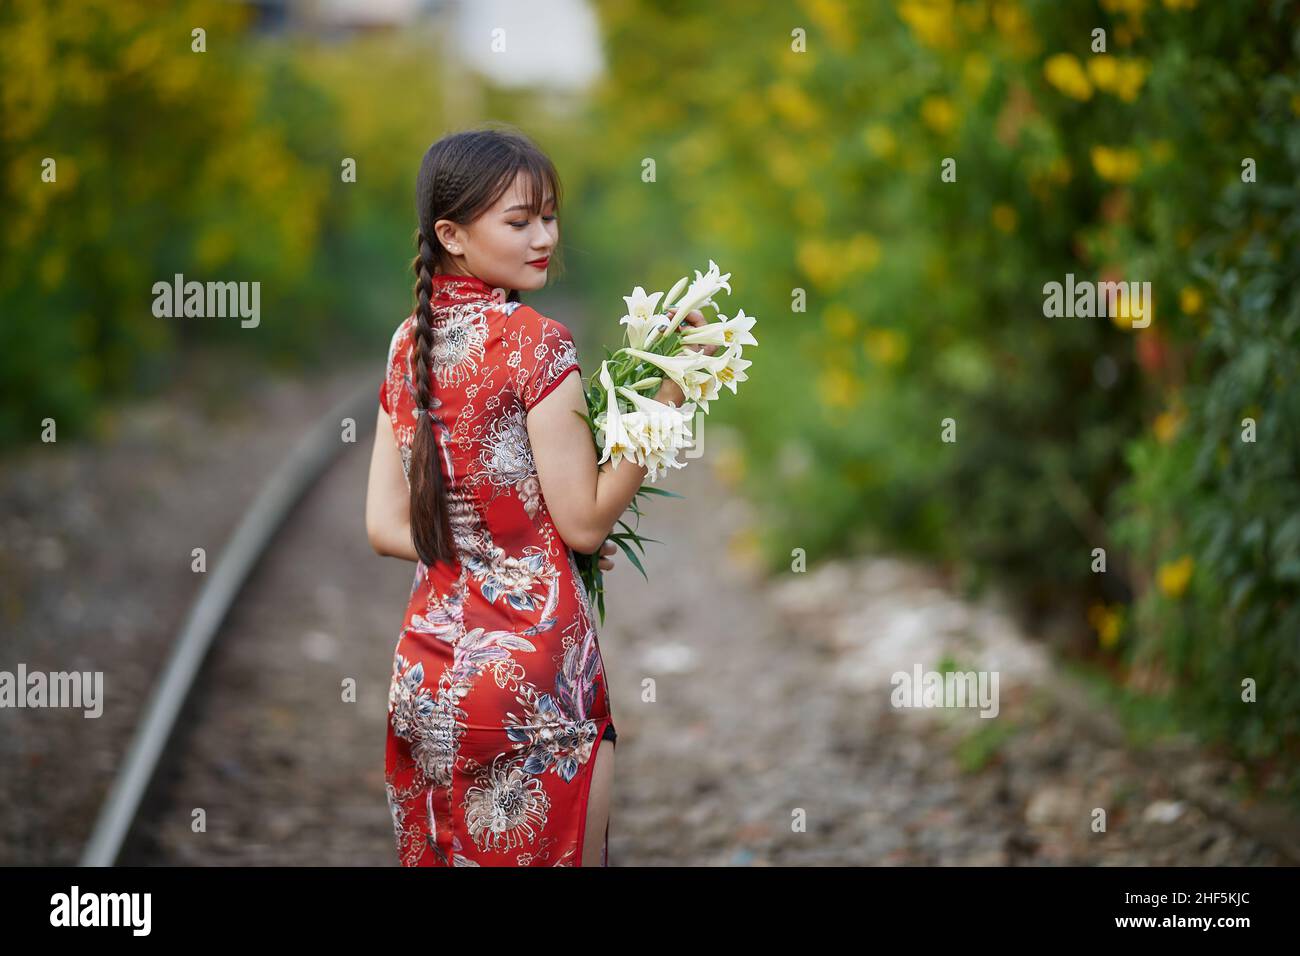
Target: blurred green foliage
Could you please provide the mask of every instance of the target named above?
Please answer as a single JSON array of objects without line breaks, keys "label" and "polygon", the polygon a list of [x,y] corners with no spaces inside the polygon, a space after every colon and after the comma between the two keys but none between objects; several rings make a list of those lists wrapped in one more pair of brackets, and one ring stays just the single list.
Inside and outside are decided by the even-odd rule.
[{"label": "blurred green foliage", "polygon": [[[742,428],[748,453],[733,470],[764,506],[760,544],[772,570],[788,570],[792,548],[805,548],[811,561],[880,544],[942,558],[970,582],[1009,581],[1031,609],[1073,608],[1087,647],[1131,693],[1161,696],[1250,757],[1297,756],[1300,725],[1300,444],[1297,390],[1300,191],[1300,27],[1296,4],[1137,0],[1061,3],[1048,0],[799,0],[791,5],[601,1],[611,71],[597,102],[579,225],[590,287],[611,304],[634,280],[659,289],[710,257],[733,274],[734,300],[761,321],[743,401],[719,404],[717,416]],[[1154,321],[1044,317],[1044,285],[1075,279],[1151,281]],[[1240,441],[1243,417],[1259,422],[1255,444]],[[1257,703],[1240,700],[1245,677],[1259,683]],[[1255,159],[1259,181],[1242,183],[1244,157]],[[1106,574],[1093,573],[1093,548],[1106,549]],[[940,441],[943,420],[955,422],[956,442]],[[955,182],[941,179],[944,158],[955,159]],[[1093,51],[1094,29],[1105,30],[1105,52]],[[655,182],[642,181],[645,159],[654,160]]]},{"label": "blurred green foliage", "polygon": [[[0,7],[0,197],[7,227],[0,241],[0,446],[35,441],[45,416],[60,421],[60,437],[87,433],[100,405],[134,392],[149,393],[179,375],[186,351],[222,345],[248,357],[308,371],[358,348],[369,350],[380,368],[390,333],[411,308],[415,173],[426,148],[445,130],[435,27],[354,37],[326,45],[312,35],[259,35],[250,22],[251,7],[208,0],[163,5],[113,0],[71,3],[22,1]],[[152,286],[179,273],[188,281],[259,281],[261,324],[244,330],[237,320],[154,317]],[[192,29],[205,29],[205,51],[192,50]],[[42,181],[45,158],[56,161],[54,182]],[[355,161],[355,182],[343,180],[346,160]]]}]

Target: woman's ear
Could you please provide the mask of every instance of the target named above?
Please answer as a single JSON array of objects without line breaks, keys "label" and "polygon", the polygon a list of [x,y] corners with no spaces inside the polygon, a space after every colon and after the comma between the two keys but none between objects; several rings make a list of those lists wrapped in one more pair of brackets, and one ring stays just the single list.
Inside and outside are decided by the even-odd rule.
[{"label": "woman's ear", "polygon": [[434,224],[434,232],[440,244],[450,253],[458,256],[462,251],[461,245],[460,228],[457,224],[445,219],[441,219]]}]

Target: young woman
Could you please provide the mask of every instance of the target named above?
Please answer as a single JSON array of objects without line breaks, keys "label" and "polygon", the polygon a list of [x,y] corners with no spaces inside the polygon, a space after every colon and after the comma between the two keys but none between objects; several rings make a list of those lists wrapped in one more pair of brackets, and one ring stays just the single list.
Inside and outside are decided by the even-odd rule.
[{"label": "young woman", "polygon": [[[433,144],[423,158],[417,184],[416,311],[399,325],[390,342],[367,493],[366,520],[370,542],[377,553],[416,561],[416,571],[393,660],[386,751],[386,787],[400,862],[405,865],[605,866],[615,732],[594,619],[572,552],[613,554],[608,535],[646,477],[646,469],[628,461],[598,468],[574,341],[566,326],[519,302],[519,291],[544,287],[558,246],[559,179],[553,165],[533,142],[513,128],[488,128],[450,134]],[[667,379],[655,398],[681,405],[685,395]],[[696,310],[683,321],[699,326],[705,318]]]}]

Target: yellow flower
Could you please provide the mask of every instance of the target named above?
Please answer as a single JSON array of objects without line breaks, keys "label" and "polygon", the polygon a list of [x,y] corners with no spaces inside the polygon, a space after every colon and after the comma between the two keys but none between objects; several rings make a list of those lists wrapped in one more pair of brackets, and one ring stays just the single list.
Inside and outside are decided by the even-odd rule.
[{"label": "yellow flower", "polygon": [[1089,76],[1098,89],[1112,94],[1128,102],[1134,102],[1145,80],[1150,68],[1146,60],[1138,58],[1118,58],[1105,53],[1089,57],[1087,69]]},{"label": "yellow flower", "polygon": [[774,112],[781,116],[793,129],[806,130],[816,128],[823,123],[822,111],[815,101],[810,98],[805,91],[795,84],[782,80],[771,84],[767,89],[768,101]]},{"label": "yellow flower", "polygon": [[926,125],[941,135],[946,135],[955,125],[957,117],[956,111],[950,100],[941,96],[929,96],[923,101],[921,109],[921,116]]},{"label": "yellow flower", "polygon": [[815,237],[811,237],[799,241],[796,250],[796,262],[803,273],[807,275],[816,287],[828,291],[834,291],[842,282],[844,277],[839,250],[830,243]]},{"label": "yellow flower", "polygon": [[974,96],[980,95],[988,84],[992,74],[992,68],[987,57],[979,53],[971,53],[966,56],[963,62],[962,77],[962,82],[966,91]]},{"label": "yellow flower", "polygon": [[[1113,325],[1122,330],[1132,331],[1135,318],[1133,304],[1128,295],[1120,295],[1116,297],[1114,313],[1110,317]],[[1149,300],[1145,304],[1146,311],[1140,317],[1146,324],[1141,328],[1147,328],[1154,321],[1155,299],[1154,289]]]},{"label": "yellow flower", "polygon": [[827,306],[823,314],[823,323],[829,335],[837,339],[848,339],[852,337],[855,330],[856,322],[854,314],[842,304],[834,303]]},{"label": "yellow flower", "polygon": [[1092,604],[1087,613],[1088,621],[1098,633],[1099,643],[1106,648],[1113,647],[1117,641],[1120,633],[1121,623],[1121,615],[1116,609],[1112,609],[1101,603]]},{"label": "yellow flower", "polygon": [[1153,431],[1161,444],[1170,444],[1176,436],[1184,417],[1179,412],[1166,411],[1159,414],[1153,422]]},{"label": "yellow flower", "polygon": [[1113,93],[1126,102],[1133,102],[1136,98],[1145,81],[1149,69],[1145,60],[1135,58],[1120,61],[1118,65],[1118,74]]},{"label": "yellow flower", "polygon": [[1019,5],[1011,0],[999,0],[992,6],[992,13],[997,32],[1014,54],[1021,57],[1033,56],[1039,50],[1039,40],[1032,30],[1029,17]]},{"label": "yellow flower", "polygon": [[886,126],[879,124],[872,124],[863,132],[863,139],[868,149],[879,158],[887,159],[893,155],[896,149],[896,140],[891,130]]},{"label": "yellow flower", "polygon": [[1118,183],[1126,183],[1132,181],[1140,171],[1140,160],[1136,151],[1129,148],[1112,148],[1098,145],[1091,148],[1090,155],[1094,168],[1099,176],[1106,181]]},{"label": "yellow flower", "polygon": [[1194,287],[1189,286],[1183,288],[1180,292],[1180,307],[1183,312],[1189,316],[1197,314],[1201,309],[1203,302],[1201,293]]},{"label": "yellow flower", "polygon": [[871,329],[864,334],[864,348],[869,357],[884,366],[892,366],[903,360],[908,351],[908,341],[899,333],[890,329]]},{"label": "yellow flower", "polygon": [[956,45],[956,34],[953,28],[954,18],[954,10],[952,0],[905,0],[899,6],[898,13],[901,19],[906,23],[922,44],[939,49],[950,48]]},{"label": "yellow flower", "polygon": [[840,0],[804,0],[802,6],[810,13],[822,33],[836,50],[845,52],[853,48],[856,38],[854,27],[854,20],[849,11]]},{"label": "yellow flower", "polygon": [[1014,232],[1018,222],[1018,217],[1014,208],[1007,203],[998,203],[992,209],[992,221],[996,228],[1006,233]]},{"label": "yellow flower", "polygon": [[1098,89],[1106,91],[1113,91],[1118,78],[1119,72],[1117,61],[1114,56],[1107,54],[1096,54],[1087,59],[1087,74]]},{"label": "yellow flower", "polygon": [[845,267],[851,271],[869,271],[875,268],[881,258],[881,246],[879,240],[869,233],[857,233],[852,236],[845,251]]},{"label": "yellow flower", "polygon": [[809,165],[804,157],[780,141],[773,141],[768,145],[765,154],[769,172],[772,178],[782,185],[794,189],[806,185],[809,172]]},{"label": "yellow flower", "polygon": [[1081,64],[1074,55],[1067,53],[1058,53],[1048,58],[1044,65],[1044,73],[1048,82],[1066,95],[1078,100],[1085,101],[1091,98],[1093,90]]},{"label": "yellow flower", "polygon": [[850,407],[856,402],[860,389],[860,382],[844,369],[833,367],[826,367],[818,381],[819,390],[823,403],[829,407]]},{"label": "yellow flower", "polygon": [[1182,596],[1186,590],[1194,568],[1194,559],[1189,555],[1185,555],[1177,561],[1163,563],[1158,570],[1158,584],[1161,591],[1169,598],[1176,599]]}]

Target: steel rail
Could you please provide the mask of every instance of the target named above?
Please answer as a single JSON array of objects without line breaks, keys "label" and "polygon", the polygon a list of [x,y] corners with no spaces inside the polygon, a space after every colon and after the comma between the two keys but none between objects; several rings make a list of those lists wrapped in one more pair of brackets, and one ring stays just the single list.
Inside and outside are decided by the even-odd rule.
[{"label": "steel rail", "polygon": [[240,522],[194,601],[141,717],[134,736],[79,861],[80,866],[114,866],[130,832],[179,715],[214,638],[247,579],[286,518],[348,444],[339,437],[343,418],[352,417],[357,424],[357,437],[369,433],[378,406],[374,386],[367,384],[343,399],[315,423],[265,483]]}]

